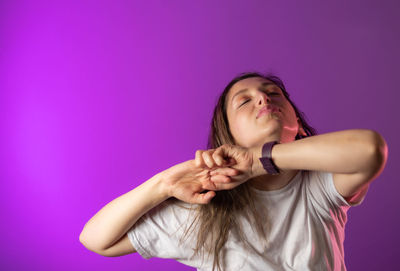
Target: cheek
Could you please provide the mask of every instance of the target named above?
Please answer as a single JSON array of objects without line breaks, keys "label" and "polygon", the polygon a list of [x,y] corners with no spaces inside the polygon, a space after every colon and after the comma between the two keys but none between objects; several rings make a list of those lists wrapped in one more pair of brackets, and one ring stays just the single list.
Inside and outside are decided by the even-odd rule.
[{"label": "cheek", "polygon": [[290,122],[297,122],[297,119],[295,111],[290,105],[285,111],[284,113],[285,117],[286,120]]},{"label": "cheek", "polygon": [[234,133],[238,135],[244,133],[248,133],[249,130],[251,125],[248,118],[247,118],[243,115],[239,115],[235,117],[232,123],[232,130],[234,130],[233,134]]}]

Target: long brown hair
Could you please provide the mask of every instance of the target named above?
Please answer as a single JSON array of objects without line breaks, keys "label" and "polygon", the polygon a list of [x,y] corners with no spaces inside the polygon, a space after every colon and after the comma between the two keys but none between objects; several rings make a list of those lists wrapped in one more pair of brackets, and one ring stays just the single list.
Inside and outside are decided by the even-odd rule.
[{"label": "long brown hair", "polygon": [[[208,204],[200,205],[195,206],[196,216],[185,232],[184,237],[188,234],[190,229],[194,230],[193,226],[197,224],[197,242],[194,254],[201,253],[203,260],[205,251],[209,256],[213,254],[213,271],[216,267],[221,271],[221,262],[225,261],[225,256],[223,252],[223,247],[227,240],[229,232],[233,231],[238,235],[241,242],[247,246],[249,245],[244,236],[242,228],[238,218],[242,215],[249,220],[262,240],[267,242],[267,235],[265,230],[266,222],[264,214],[265,210],[257,209],[255,203],[257,195],[250,189],[248,181],[230,190],[226,190],[216,191],[216,194]],[[265,75],[255,72],[246,72],[238,75],[229,82],[220,96],[215,107],[211,124],[211,128],[208,139],[207,149],[214,149],[224,144],[236,144],[230,130],[226,110],[226,96],[233,85],[237,82],[244,79],[252,77],[260,77],[271,81],[281,88],[286,98],[292,105],[297,116],[300,120],[306,136],[297,133],[295,140],[314,135],[318,132],[307,123],[304,113],[298,109],[294,103],[290,100],[289,95],[282,81],[279,77],[269,73]]]}]

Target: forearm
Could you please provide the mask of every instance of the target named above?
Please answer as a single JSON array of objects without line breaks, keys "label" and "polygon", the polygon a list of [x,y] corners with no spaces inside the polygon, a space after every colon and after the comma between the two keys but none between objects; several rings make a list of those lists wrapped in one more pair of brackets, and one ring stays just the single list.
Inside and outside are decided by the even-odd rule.
[{"label": "forearm", "polygon": [[93,251],[99,251],[104,250],[111,246],[123,236],[136,222],[142,215],[165,200],[169,197],[163,187],[161,174],[157,174],[139,186],[115,199],[106,205],[91,218],[86,224],[80,235],[80,241],[89,249]]},{"label": "forearm", "polygon": [[[338,173],[354,173],[371,166],[372,158],[379,148],[379,134],[371,130],[363,129],[353,129],[349,130],[339,131],[309,137],[294,141],[275,145],[272,149],[271,154],[272,160],[279,169],[284,170],[303,170],[324,171]],[[266,174],[266,172],[258,158],[261,157],[261,147],[253,149],[254,164],[253,171],[255,176]]]}]

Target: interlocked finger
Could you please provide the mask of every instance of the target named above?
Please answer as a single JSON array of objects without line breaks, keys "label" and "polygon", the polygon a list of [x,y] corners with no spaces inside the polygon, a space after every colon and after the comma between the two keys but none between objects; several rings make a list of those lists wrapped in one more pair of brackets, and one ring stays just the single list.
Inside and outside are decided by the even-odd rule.
[{"label": "interlocked finger", "polygon": [[226,162],[222,156],[221,154],[221,150],[219,149],[217,149],[217,150],[213,152],[212,156],[215,162],[218,166],[221,166],[226,164]]},{"label": "interlocked finger", "polygon": [[206,180],[202,182],[202,188],[208,190],[215,190],[217,189],[215,184],[212,180],[211,182],[211,178],[208,180]]},{"label": "interlocked finger", "polygon": [[202,153],[202,156],[206,165],[210,168],[212,168],[216,166],[216,165],[212,156],[212,152],[214,152],[214,149],[210,150],[209,150]]},{"label": "interlocked finger", "polygon": [[197,150],[195,154],[195,163],[197,167],[202,167],[204,166],[204,162],[202,157],[202,153],[205,151],[202,150]]},{"label": "interlocked finger", "polygon": [[230,183],[231,181],[232,180],[228,177],[223,175],[213,175],[215,176],[211,176],[211,181],[215,183],[213,184],[222,183]]},{"label": "interlocked finger", "polygon": [[211,176],[216,175],[234,176],[240,173],[239,172],[237,169],[235,169],[227,167],[223,167],[225,168],[217,168],[209,172]]}]

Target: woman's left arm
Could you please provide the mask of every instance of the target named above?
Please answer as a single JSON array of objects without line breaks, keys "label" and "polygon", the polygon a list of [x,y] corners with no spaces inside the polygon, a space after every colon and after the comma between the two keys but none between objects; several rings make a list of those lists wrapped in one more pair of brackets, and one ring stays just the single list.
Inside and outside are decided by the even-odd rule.
[{"label": "woman's left arm", "polygon": [[[386,164],[388,153],[388,148],[386,142],[382,136],[375,131],[366,129],[352,129],[311,136],[290,142],[278,144],[274,145],[271,151],[271,156],[273,161],[278,168],[284,170],[306,170],[332,172],[335,185],[339,193],[345,197],[349,197],[355,194],[364,188],[382,172]],[[252,149],[253,155],[253,172],[254,176],[263,175],[265,172],[260,161],[262,146],[257,148]]]}]

